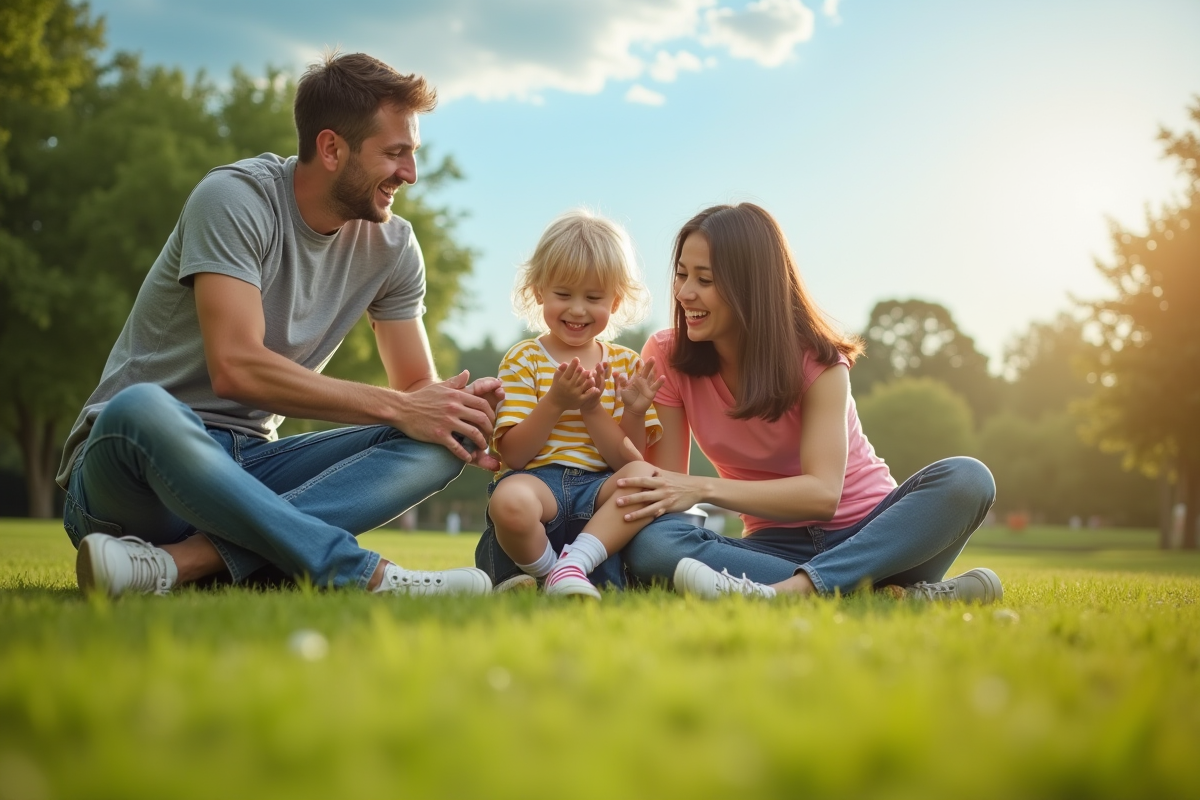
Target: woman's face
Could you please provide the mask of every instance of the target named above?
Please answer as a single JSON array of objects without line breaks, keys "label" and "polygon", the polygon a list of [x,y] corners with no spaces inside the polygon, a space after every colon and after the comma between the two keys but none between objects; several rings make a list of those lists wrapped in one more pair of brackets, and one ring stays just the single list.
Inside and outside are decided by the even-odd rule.
[{"label": "woman's face", "polygon": [[736,342],[740,334],[740,329],[731,309],[719,293],[714,284],[709,245],[703,233],[695,232],[685,238],[675,272],[673,287],[675,297],[684,310],[688,337],[692,341],[710,341],[714,343],[731,344]]}]

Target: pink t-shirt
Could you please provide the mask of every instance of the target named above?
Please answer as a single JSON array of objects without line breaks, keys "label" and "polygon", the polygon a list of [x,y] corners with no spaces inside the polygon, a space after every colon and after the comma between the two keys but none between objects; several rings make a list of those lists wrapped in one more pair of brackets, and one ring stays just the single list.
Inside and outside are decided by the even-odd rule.
[{"label": "pink t-shirt", "polygon": [[[719,375],[693,377],[676,371],[669,366],[674,331],[668,329],[654,334],[645,345],[642,354],[643,360],[653,357],[666,381],[655,397],[655,405],[683,408],[695,440],[723,478],[750,481],[769,480],[800,475],[801,412],[799,403],[774,423],[757,418],[740,420],[729,417],[726,412],[734,406],[734,399]],[[897,486],[887,466],[874,452],[861,427],[852,396],[847,417],[848,455],[842,494],[834,517],[828,521],[777,521],[742,513],[746,534],[768,527],[806,527],[812,525],[832,531],[855,525]],[[803,366],[803,392],[828,368],[814,359],[812,352],[805,352]],[[839,363],[849,364],[843,356]]]}]

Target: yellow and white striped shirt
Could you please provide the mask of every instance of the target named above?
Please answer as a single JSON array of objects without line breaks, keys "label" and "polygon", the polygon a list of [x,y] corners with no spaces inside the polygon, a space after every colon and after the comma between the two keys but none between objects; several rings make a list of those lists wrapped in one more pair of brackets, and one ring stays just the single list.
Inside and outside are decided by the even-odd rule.
[{"label": "yellow and white striped shirt", "polygon": [[[535,338],[517,343],[507,352],[501,363],[498,376],[503,384],[505,396],[498,409],[495,427],[495,438],[525,419],[550,390],[558,363]],[[591,439],[579,410],[568,410],[562,414],[545,444],[524,469],[556,464],[592,471],[604,471],[610,469]],[[600,342],[604,350],[603,358],[611,364],[614,377],[619,372],[632,377],[641,366],[641,359],[635,351],[609,342]],[[614,378],[609,377],[599,402],[619,423],[623,414],[623,404],[617,395]],[[645,417],[647,447],[661,438],[662,428],[652,404]],[[512,470],[506,465],[502,465],[499,475]]]}]

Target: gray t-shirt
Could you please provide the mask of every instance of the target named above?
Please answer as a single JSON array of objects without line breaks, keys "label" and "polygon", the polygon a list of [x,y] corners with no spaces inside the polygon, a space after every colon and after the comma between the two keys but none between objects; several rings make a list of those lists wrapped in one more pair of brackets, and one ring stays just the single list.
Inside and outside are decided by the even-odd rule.
[{"label": "gray t-shirt", "polygon": [[147,276],[105,366],[99,386],[88,399],[67,440],[56,482],[65,489],[77,454],[105,403],[121,390],[136,383],[157,383],[190,408],[207,424],[273,440],[283,417],[215,396],[206,363],[192,285],[196,273],[221,273],[247,282],[261,290],[267,348],[319,373],[365,310],[375,320],[415,319],[424,313],[425,272],[422,254],[409,222],[394,216],[385,224],[351,220],[330,236],[317,233],[304,222],[297,207],[293,185],[296,160],[266,154],[212,170],[193,190],[174,229]]}]

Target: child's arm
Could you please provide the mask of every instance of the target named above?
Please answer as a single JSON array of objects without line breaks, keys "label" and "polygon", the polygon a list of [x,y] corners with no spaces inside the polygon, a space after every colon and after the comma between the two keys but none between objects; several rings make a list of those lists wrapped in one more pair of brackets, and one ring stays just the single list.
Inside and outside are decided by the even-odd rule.
[{"label": "child's arm", "polygon": [[525,419],[503,431],[496,441],[496,448],[506,465],[513,469],[522,469],[538,454],[545,445],[554,427],[564,411],[580,407],[591,398],[599,399],[600,391],[593,386],[591,373],[580,366],[576,358],[569,364],[560,364],[556,371],[550,391],[540,400]]},{"label": "child's arm", "polygon": [[646,448],[646,437],[645,418],[655,396],[666,380],[665,376],[655,377],[655,361],[651,357],[639,368],[635,368],[632,378],[619,373],[615,377],[615,385],[624,407],[620,427],[640,453],[644,455]]}]

